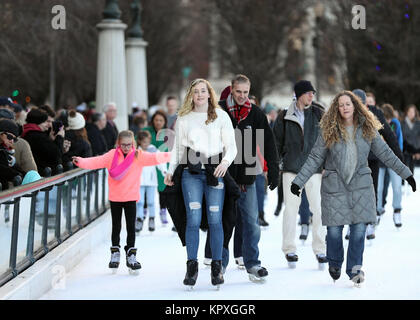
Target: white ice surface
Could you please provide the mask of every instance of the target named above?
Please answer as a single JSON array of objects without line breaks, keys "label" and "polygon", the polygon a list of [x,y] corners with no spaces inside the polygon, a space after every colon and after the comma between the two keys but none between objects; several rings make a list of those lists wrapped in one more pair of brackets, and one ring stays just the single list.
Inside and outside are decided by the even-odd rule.
[{"label": "white ice surface", "polygon": [[[197,283],[193,291],[187,291],[182,283],[185,274],[186,250],[181,244],[177,235],[171,231],[172,224],[162,227],[157,216],[157,229],[153,234],[145,230],[135,239],[138,250],[138,260],[143,264],[138,276],[129,275],[125,263],[121,263],[118,273],[113,275],[108,268],[110,242],[105,242],[98,247],[96,251],[87,257],[75,268],[65,275],[65,289],[54,289],[45,294],[41,299],[91,299],[188,300],[215,299],[226,300],[317,299],[420,299],[420,191],[413,193],[404,185],[402,220],[403,226],[399,231],[392,222],[392,188],[389,189],[388,201],[385,214],[376,232],[376,239],[366,243],[365,247],[363,269],[367,278],[361,288],[355,288],[345,273],[345,261],[343,265],[341,278],[334,284],[326,269],[320,272],[311,247],[311,232],[304,246],[298,239],[301,227],[297,226],[296,238],[299,260],[296,269],[289,269],[281,248],[282,212],[278,218],[273,215],[277,199],[277,192],[269,191],[265,205],[266,219],[271,225],[266,229],[262,230],[260,244],[260,259],[269,272],[268,280],[263,284],[257,284],[249,281],[246,271],[240,270],[235,266],[232,249],[229,265],[225,275],[225,283],[217,292],[210,283],[210,268],[203,266],[205,233],[200,231],[199,272]],[[416,179],[420,188],[420,169],[417,167]],[[123,247],[126,234],[124,228],[121,234],[121,242]],[[344,240],[345,250],[348,242]]]}]

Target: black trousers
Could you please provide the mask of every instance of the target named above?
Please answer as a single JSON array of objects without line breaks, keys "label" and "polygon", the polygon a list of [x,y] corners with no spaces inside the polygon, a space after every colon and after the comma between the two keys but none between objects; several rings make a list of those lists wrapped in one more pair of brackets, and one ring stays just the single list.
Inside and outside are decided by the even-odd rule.
[{"label": "black trousers", "polygon": [[379,161],[377,160],[368,160],[368,165],[372,172],[371,174],[372,176],[374,188],[375,196],[375,203],[377,203],[377,193],[378,183],[379,165]]},{"label": "black trousers", "polygon": [[111,214],[112,218],[112,237],[111,235],[112,242],[112,246],[120,246],[120,236],[121,226],[122,212],[124,208],[126,224],[127,236],[127,245],[125,249],[133,248],[135,245],[135,230],[136,208],[136,201],[120,202],[116,202],[110,201]]}]

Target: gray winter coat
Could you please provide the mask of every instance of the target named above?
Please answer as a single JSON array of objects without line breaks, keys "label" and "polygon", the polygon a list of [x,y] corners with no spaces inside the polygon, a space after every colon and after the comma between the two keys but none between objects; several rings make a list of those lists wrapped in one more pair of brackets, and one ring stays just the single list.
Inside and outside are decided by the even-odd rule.
[{"label": "gray winter coat", "polygon": [[323,163],[325,170],[322,178],[321,191],[322,225],[327,226],[337,226],[361,223],[376,223],[376,201],[371,171],[368,165],[368,157],[370,149],[387,167],[389,167],[404,179],[412,175],[411,171],[403,164],[382,139],[377,131],[375,138],[371,141],[363,137],[360,124],[356,129],[355,141],[357,152],[357,162],[355,170],[349,184],[344,183],[343,173],[345,164],[345,141],[336,142],[329,150],[326,146],[323,138],[321,132],[307,160],[293,182],[302,188],[308,180],[317,170]]}]

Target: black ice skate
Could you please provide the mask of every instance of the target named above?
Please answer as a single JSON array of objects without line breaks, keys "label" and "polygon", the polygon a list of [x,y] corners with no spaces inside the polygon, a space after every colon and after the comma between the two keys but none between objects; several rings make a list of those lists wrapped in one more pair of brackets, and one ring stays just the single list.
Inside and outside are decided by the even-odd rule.
[{"label": "black ice skate", "polygon": [[332,267],[330,265],[329,269],[329,273],[332,278],[334,281],[334,282],[340,278],[341,274],[341,270],[340,268]]},{"label": "black ice skate", "polygon": [[188,260],[187,263],[187,270],[183,284],[188,287],[191,291],[196,282],[198,275],[198,262],[195,260]]},{"label": "black ice skate", "polygon": [[128,268],[129,273],[133,275],[137,275],[138,274],[138,270],[141,268],[141,264],[136,260],[136,255],[137,249],[135,248],[128,248],[130,249],[125,248],[126,250],[126,265]]},{"label": "black ice skate", "polygon": [[361,283],[365,282],[364,281],[365,276],[363,271],[362,270],[358,270],[360,271],[352,277],[351,280],[354,284],[354,286],[359,288],[361,287]]},{"label": "black ice skate", "polygon": [[262,212],[259,212],[259,217],[258,221],[260,226],[263,227],[268,227],[269,225],[269,224],[264,218],[264,211],[260,211]]},{"label": "black ice skate", "polygon": [[294,253],[288,253],[290,254],[286,254],[286,260],[287,258],[289,268],[293,269],[296,268],[296,263],[298,260],[298,256]]},{"label": "black ice skate", "polygon": [[112,269],[112,270],[114,274],[116,273],[119,266],[120,260],[120,251],[119,246],[113,246],[110,248],[111,252],[111,259],[109,263],[109,268]]},{"label": "black ice skate", "polygon": [[137,218],[136,221],[135,226],[135,230],[137,233],[141,231],[143,227],[143,219],[139,218]]},{"label": "black ice skate", "polygon": [[224,281],[222,269],[222,265],[220,260],[213,260],[211,263],[211,282],[214,287],[215,285],[218,291],[220,289],[220,285],[224,283]]},{"label": "black ice skate", "polygon": [[247,273],[249,274],[249,279],[253,282],[261,282],[265,281],[267,276],[268,276],[268,272],[265,268],[258,265],[256,266],[251,267],[253,268],[247,269]]},{"label": "black ice skate", "polygon": [[319,270],[325,270],[326,263],[328,262],[327,257],[326,258],[325,254],[317,254],[316,257],[318,262],[318,266]]}]

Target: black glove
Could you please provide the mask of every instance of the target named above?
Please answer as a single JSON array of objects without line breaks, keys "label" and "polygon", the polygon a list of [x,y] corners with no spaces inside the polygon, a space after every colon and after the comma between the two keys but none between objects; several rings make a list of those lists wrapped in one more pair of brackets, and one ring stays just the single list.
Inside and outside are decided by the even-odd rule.
[{"label": "black glove", "polygon": [[406,179],[409,184],[412,188],[412,191],[415,192],[416,190],[416,183],[414,178],[413,175],[411,176]]},{"label": "black glove", "polygon": [[297,196],[300,196],[300,188],[297,184],[293,183],[292,182],[291,188],[291,192]]},{"label": "black glove", "polygon": [[279,171],[277,167],[270,167],[268,170],[267,178],[267,182],[270,189],[270,190],[274,190],[278,185],[279,179]]}]

